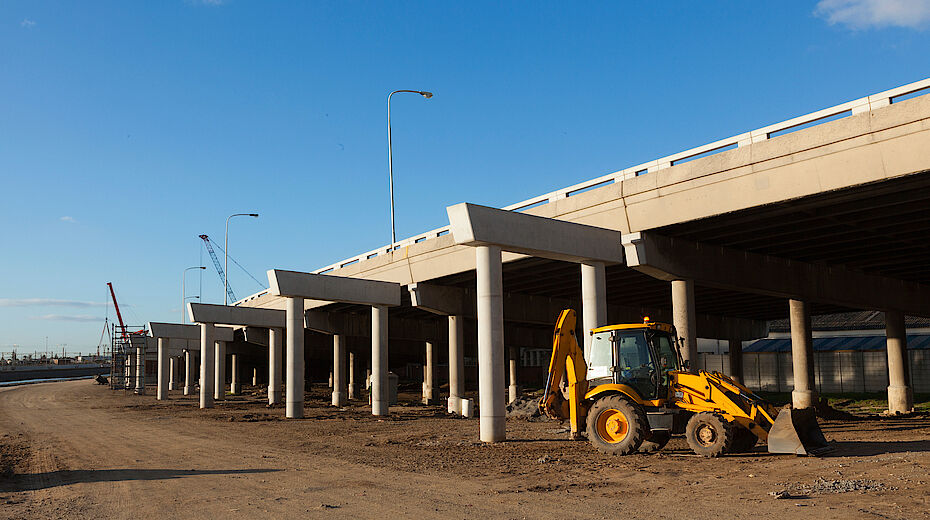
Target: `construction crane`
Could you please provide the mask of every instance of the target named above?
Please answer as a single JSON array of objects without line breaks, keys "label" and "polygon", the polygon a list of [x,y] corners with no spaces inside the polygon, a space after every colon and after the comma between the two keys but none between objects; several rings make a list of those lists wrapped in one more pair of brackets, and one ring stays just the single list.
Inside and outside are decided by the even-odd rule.
[{"label": "construction crane", "polygon": [[111,282],[107,282],[108,287],[112,298],[119,323],[122,335],[126,335],[126,330],[117,301],[112,283]]},{"label": "construction crane", "polygon": [[235,295],[231,287],[226,280],[223,269],[212,246],[210,238],[205,234],[198,235],[203,241],[206,248],[215,266],[217,272],[221,280],[224,283],[226,292],[230,302],[235,302],[239,299]]}]

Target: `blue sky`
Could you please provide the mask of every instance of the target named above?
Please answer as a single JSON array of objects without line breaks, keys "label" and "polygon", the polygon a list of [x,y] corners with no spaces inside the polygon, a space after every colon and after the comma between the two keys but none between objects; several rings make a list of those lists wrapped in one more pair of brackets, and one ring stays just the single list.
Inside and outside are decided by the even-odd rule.
[{"label": "blue sky", "polygon": [[[181,270],[201,263],[201,232],[222,243],[225,217],[236,212],[260,212],[260,218],[231,221],[230,254],[262,281],[267,268],[311,270],[387,243],[390,238],[385,109],[386,93],[399,88],[431,90],[435,98],[399,94],[393,103],[398,238],[446,225],[445,206],[464,201],[500,206],[725,137],[930,76],[930,6],[925,0],[828,0],[821,2],[593,2],[291,2],[163,0],[143,2],[3,1],[0,10],[0,351],[41,349],[46,344],[84,352],[96,348],[105,315],[106,282],[112,281],[132,323],[179,320]],[[222,284],[204,254],[202,301],[223,303]],[[246,274],[231,268],[230,283],[240,296],[261,289]],[[198,295],[200,280],[196,271],[188,277],[189,294]]]}]

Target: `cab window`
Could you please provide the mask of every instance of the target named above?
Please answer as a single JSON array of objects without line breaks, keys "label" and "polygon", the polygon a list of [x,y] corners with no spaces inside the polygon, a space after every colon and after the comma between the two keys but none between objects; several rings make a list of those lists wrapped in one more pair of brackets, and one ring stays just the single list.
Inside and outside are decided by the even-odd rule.
[{"label": "cab window", "polygon": [[641,396],[648,399],[655,398],[656,392],[656,370],[646,338],[645,332],[641,330],[619,332],[616,336],[616,340],[618,352],[618,364],[616,372],[618,373],[620,382],[628,384],[637,390]]},{"label": "cab window", "polygon": [[590,348],[590,359],[588,365],[591,367],[609,367],[613,366],[612,346],[610,338],[610,332],[601,332],[593,335]]}]

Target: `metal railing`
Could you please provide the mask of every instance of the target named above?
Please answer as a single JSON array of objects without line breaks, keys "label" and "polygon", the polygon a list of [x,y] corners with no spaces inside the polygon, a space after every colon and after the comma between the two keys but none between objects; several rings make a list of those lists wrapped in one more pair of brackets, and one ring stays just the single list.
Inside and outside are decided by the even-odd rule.
[{"label": "metal railing", "polygon": [[[644,174],[653,173],[686,161],[767,140],[790,131],[834,120],[839,116],[850,116],[890,105],[897,99],[930,88],[930,78],[922,80],[794,118],[700,146],[621,170],[525,200],[501,209],[512,211],[524,211],[533,207],[563,199],[581,192],[619,182]],[[331,264],[311,272],[315,274],[323,274],[392,252],[404,247],[449,234],[450,226],[444,226]],[[246,302],[265,294],[266,290],[240,300],[236,303]]]}]

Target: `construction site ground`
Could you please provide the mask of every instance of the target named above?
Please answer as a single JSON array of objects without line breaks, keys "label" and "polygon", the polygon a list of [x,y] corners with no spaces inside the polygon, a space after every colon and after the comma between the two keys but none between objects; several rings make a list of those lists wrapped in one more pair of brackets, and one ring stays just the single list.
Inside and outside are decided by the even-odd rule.
[{"label": "construction site ground", "polygon": [[329,405],[325,386],[307,393],[306,419],[285,421],[283,408],[266,409],[263,391],[248,389],[209,410],[199,410],[196,399],[174,392],[166,403],[80,380],[0,388],[0,518],[392,518],[402,516],[422,518],[818,518],[858,518],[905,519],[930,518],[930,413],[894,418],[873,416],[821,421],[821,427],[837,448],[830,456],[811,458],[767,454],[760,445],[754,453],[708,460],[691,454],[684,439],[676,436],[660,454],[614,457],[599,454],[586,442],[569,441],[564,427],[550,420],[507,420],[507,442],[489,445],[478,442],[478,420],[449,417],[441,407],[415,404],[413,395],[403,395],[388,418],[373,418],[362,401],[340,410]]}]

